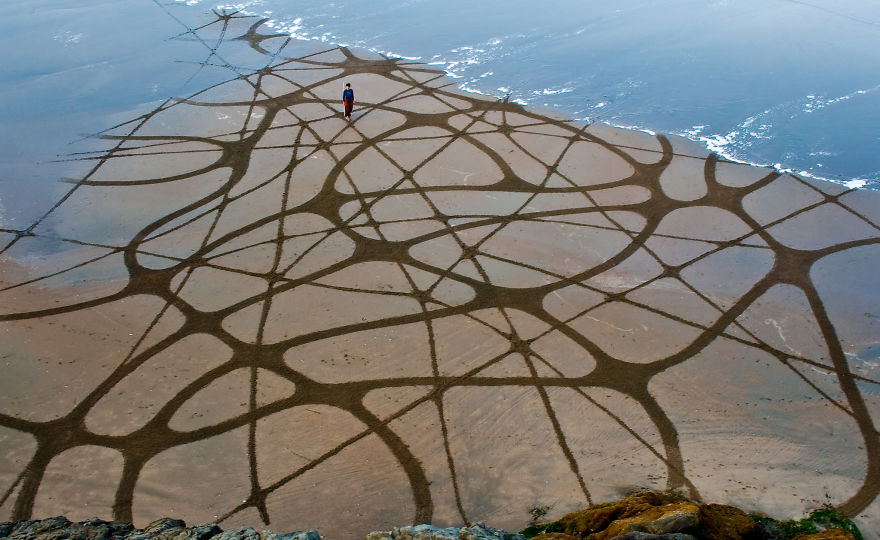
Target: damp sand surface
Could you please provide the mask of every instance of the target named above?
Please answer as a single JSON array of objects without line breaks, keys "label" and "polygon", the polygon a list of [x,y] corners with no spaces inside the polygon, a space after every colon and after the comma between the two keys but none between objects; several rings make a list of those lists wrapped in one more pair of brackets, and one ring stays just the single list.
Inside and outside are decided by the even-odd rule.
[{"label": "damp sand surface", "polygon": [[[838,505],[869,532],[880,524],[878,441],[877,303],[878,195],[721,160],[683,139],[574,123],[512,104],[457,92],[442,74],[425,65],[352,51],[294,44],[251,19],[206,15],[185,22],[200,42],[220,43],[200,89],[111,125],[101,151],[71,165],[81,175],[27,227],[5,227],[1,266],[0,510],[4,519],[55,515],[131,519],[140,527],[159,516],[287,530],[315,527],[332,538],[356,538],[394,523],[427,522],[444,525],[481,520],[510,530],[526,525],[533,506],[549,506],[551,517],[640,488],[677,488],[694,497],[785,517],[826,504]],[[358,98],[352,123],[342,119],[338,97],[344,82],[351,82]]]}]

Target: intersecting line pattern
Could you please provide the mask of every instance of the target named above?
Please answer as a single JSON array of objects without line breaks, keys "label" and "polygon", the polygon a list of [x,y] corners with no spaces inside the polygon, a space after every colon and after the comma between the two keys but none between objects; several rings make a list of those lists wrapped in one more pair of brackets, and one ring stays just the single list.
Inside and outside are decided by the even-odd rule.
[{"label": "intersecting line pattern", "polygon": [[[577,427],[562,421],[559,406],[589,409],[616,425],[621,437],[637,440],[665,470],[665,486],[701,496],[683,460],[677,425],[648,387],[657,376],[700,355],[719,340],[772,357],[819,398],[844,413],[857,429],[867,456],[864,482],[847,499],[833,502],[852,515],[872,504],[880,487],[880,442],[862,391],[879,382],[852,372],[810,270],[828,256],[880,243],[877,222],[849,201],[851,190],[829,189],[790,175],[728,163],[714,155],[689,154],[661,134],[617,141],[614,130],[551,118],[505,101],[457,93],[442,74],[422,64],[387,58],[364,58],[340,47],[289,58],[297,43],[267,31],[262,22],[234,13],[215,13],[215,19],[176,36],[202,43],[211,51],[199,69],[227,69],[230,80],[184,98],[170,99],[148,113],[97,135],[109,143],[106,151],[71,158],[94,165],[46,214],[25,229],[3,229],[3,254],[42,239],[89,254],[69,266],[2,285],[8,296],[110,265],[123,275],[117,290],[44,308],[2,313],[5,326],[93,310],[132,297],[160,298],[162,306],[143,317],[144,329],[112,369],[64,415],[36,421],[9,410],[0,411],[0,426],[34,436],[36,450],[11,485],[2,487],[2,504],[14,500],[11,518],[29,518],[46,469],[63,452],[86,445],[117,450],[125,460],[113,507],[117,519],[129,519],[142,469],[161,453],[245,427],[250,488],[220,519],[255,508],[267,524],[275,519],[267,503],[274,493],[369,437],[378,437],[404,475],[412,497],[413,522],[431,522],[437,497],[422,457],[393,426],[420,406],[433,408],[458,517],[465,523],[476,517],[468,504],[449,418],[456,390],[472,388],[501,393],[525,387],[539,399],[541,416],[585,503],[594,501],[583,451],[572,442],[571,429],[591,430],[588,417]],[[109,435],[90,418],[141,369],[194,335],[210,336],[229,353],[176,391],[137,426]],[[361,428],[269,481],[261,473],[259,426],[265,418],[294,409],[322,406],[347,412]],[[797,351],[767,339],[741,318],[770,291],[783,286],[799,289],[822,339],[817,351]],[[247,373],[247,404],[215,422],[183,430],[174,420],[204,390],[232,373]],[[66,207],[86,223],[109,200],[123,203],[151,189],[159,190],[148,211],[127,215],[138,227],[129,237],[112,223],[69,233],[60,226]],[[803,247],[785,237],[825,212],[854,222],[855,237]],[[613,331],[616,312],[655,322],[673,345],[627,348],[631,335]],[[660,438],[654,442],[591,393],[591,389],[610,390],[637,403]],[[343,366],[356,344],[395,334],[407,342],[348,374]],[[743,259],[759,270],[738,290],[715,291],[703,276]],[[760,215],[754,202],[779,186],[797,193],[791,209],[779,215]],[[350,79],[361,97],[351,124],[341,118],[336,96]],[[245,67],[223,56],[233,42],[244,41],[263,65]],[[391,410],[376,411],[367,395],[417,389]],[[259,392],[267,378],[290,383],[290,390],[265,401]],[[659,286],[676,290],[680,299],[670,306],[642,294]],[[831,374],[841,394],[836,396],[805,373],[813,369]],[[174,315],[180,322],[169,331],[163,323]],[[560,388],[576,397],[560,402]],[[698,308],[679,310],[685,298]],[[459,340],[469,350],[453,353]]]}]

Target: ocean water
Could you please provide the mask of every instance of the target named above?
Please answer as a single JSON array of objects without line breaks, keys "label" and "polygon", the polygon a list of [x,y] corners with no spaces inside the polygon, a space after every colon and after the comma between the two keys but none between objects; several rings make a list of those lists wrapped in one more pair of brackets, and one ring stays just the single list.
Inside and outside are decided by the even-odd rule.
[{"label": "ocean water", "polygon": [[214,8],[243,11],[270,18],[269,26],[298,38],[360,47],[439,65],[458,81],[461,88],[552,110],[571,118],[684,135],[730,158],[880,190],[880,3],[875,0],[554,0],[518,0],[478,2],[471,0],[332,0],[251,0],[224,4],[214,0],[176,0],[197,9]]}]

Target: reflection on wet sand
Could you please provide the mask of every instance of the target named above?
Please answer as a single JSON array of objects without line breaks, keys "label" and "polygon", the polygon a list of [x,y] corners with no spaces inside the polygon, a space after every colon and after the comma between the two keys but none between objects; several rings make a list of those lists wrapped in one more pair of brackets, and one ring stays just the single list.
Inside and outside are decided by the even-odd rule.
[{"label": "reflection on wet sand", "polygon": [[[95,164],[47,214],[24,229],[3,229],[0,330],[3,334],[0,511],[14,519],[65,513],[74,519],[96,515],[143,523],[165,514],[195,522],[270,523],[276,529],[316,527],[332,537],[352,537],[393,522],[461,523],[482,520],[511,529],[526,523],[530,505],[550,505],[557,514],[640,487],[682,489],[691,496],[786,515],[828,502],[869,524],[879,520],[880,440],[873,417],[878,411],[878,372],[852,362],[877,342],[875,267],[880,261],[877,195],[720,160],[682,140],[560,120],[509,103],[456,92],[442,74],[423,65],[331,48],[293,56],[294,44],[247,18],[218,13],[216,19],[186,31],[211,49],[207,61],[229,68],[229,82],[171,101],[104,133],[107,151],[77,158]],[[351,124],[339,112],[342,83],[351,82],[359,97]],[[257,69],[226,62],[226,51],[252,63]]]}]

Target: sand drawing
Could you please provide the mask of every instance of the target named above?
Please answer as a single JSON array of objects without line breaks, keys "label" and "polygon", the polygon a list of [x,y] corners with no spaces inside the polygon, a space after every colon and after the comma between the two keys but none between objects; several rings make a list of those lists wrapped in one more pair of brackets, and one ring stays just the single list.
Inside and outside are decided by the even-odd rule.
[{"label": "sand drawing", "polygon": [[[4,391],[0,428],[7,447],[0,491],[1,518],[20,519],[64,509],[65,482],[83,481],[116,519],[137,521],[171,513],[191,520],[332,528],[330,516],[347,515],[369,527],[383,520],[461,522],[485,519],[498,526],[523,524],[527,507],[549,492],[556,511],[603,500],[634,486],[680,489],[692,496],[749,503],[778,488],[774,503],[789,510],[811,505],[817,493],[849,515],[876,514],[880,481],[880,438],[875,422],[880,384],[862,352],[877,343],[876,319],[857,300],[877,294],[860,290],[843,299],[834,289],[847,268],[866,268],[880,260],[880,215],[862,192],[721,159],[676,138],[566,121],[501,100],[461,93],[432,66],[337,48],[309,48],[271,31],[260,20],[221,12],[176,37],[200,42],[210,51],[202,67],[229,71],[225,82],[173,99],[98,135],[107,150],[69,157],[89,167],[42,217],[25,228],[0,231]],[[359,92],[352,123],[342,119],[339,96],[349,80]],[[107,479],[83,478],[82,463],[100,467]],[[21,262],[38,247],[50,253]]]}]

